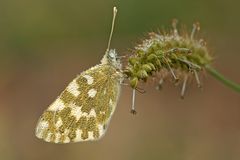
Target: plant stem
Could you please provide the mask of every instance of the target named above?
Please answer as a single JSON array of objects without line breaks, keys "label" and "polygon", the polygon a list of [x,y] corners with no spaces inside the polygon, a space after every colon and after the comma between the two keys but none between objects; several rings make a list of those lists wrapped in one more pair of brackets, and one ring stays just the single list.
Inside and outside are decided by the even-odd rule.
[{"label": "plant stem", "polygon": [[206,68],[207,71],[216,79],[220,81],[227,86],[232,89],[238,92],[240,92],[240,84],[238,84],[228,79],[227,79],[221,74],[216,70],[209,65],[207,65]]}]

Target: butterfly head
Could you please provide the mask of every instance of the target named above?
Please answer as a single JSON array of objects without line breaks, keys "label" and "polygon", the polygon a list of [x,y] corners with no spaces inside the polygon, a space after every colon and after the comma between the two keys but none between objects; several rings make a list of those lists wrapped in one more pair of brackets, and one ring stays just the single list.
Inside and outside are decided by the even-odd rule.
[{"label": "butterfly head", "polygon": [[116,49],[111,49],[107,51],[106,52],[106,53],[103,58],[101,62],[103,63],[101,64],[109,64],[113,66],[117,69],[121,69],[122,66],[121,65],[120,59],[117,54],[115,50]]}]

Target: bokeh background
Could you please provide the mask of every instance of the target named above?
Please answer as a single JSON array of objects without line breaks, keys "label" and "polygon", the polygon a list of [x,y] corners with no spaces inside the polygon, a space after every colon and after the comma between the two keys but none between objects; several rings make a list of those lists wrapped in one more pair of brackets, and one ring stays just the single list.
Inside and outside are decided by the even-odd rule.
[{"label": "bokeh background", "polygon": [[52,159],[65,160],[69,159],[74,160],[82,159],[93,160],[131,160],[159,159],[170,160],[240,160],[240,95],[224,86],[207,74],[203,79],[204,88],[202,91],[197,88],[195,83],[189,85],[185,100],[180,100],[179,95],[181,89],[167,83],[161,92],[156,91],[153,86],[145,87],[146,94],[137,94],[136,101],[138,113],[135,117],[129,113],[131,102],[131,89],[124,86],[118,106],[106,135],[101,141],[60,145],[45,143],[34,136],[35,125],[43,111],[78,73],[98,63],[103,55],[106,48],[112,16],[112,6],[118,6],[118,13],[115,31],[112,43],[112,47],[117,49],[123,55],[128,53],[128,48],[132,48],[148,31],[153,31],[164,26],[168,28],[172,19],[176,18],[191,29],[193,22],[200,21],[202,35],[208,41],[208,45],[215,58],[213,65],[221,72],[235,81],[240,82],[240,29],[239,8],[240,2],[236,0],[203,0],[199,1],[185,0],[163,0],[159,1],[147,0],[114,1],[109,0],[101,1],[93,0],[89,1],[75,0],[64,1],[60,0],[0,0],[0,125],[0,159],[7,160],[48,160]]}]

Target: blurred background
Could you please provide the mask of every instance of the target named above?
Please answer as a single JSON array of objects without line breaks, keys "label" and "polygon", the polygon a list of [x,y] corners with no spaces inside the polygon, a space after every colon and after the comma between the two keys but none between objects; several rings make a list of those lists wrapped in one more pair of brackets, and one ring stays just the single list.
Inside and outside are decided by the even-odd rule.
[{"label": "blurred background", "polygon": [[0,133],[0,159],[9,160],[48,160],[52,159],[65,160],[69,159],[74,160],[81,159],[98,160],[102,159],[107,160],[131,160],[135,159],[139,160],[152,159],[177,160],[240,160],[240,95],[224,86],[208,75],[203,76],[203,91],[199,90],[194,83],[189,86],[184,100],[179,99],[180,89],[170,84],[165,84],[161,92],[156,91],[152,86],[143,88],[148,92],[144,94],[137,93],[136,104],[138,113],[135,117],[129,113],[131,104],[131,88],[124,86],[117,109],[111,121],[107,134],[100,141],[60,145],[46,143],[36,138],[34,134],[35,126],[39,117],[46,108],[77,74],[100,62],[106,48],[112,19],[112,7],[117,6],[119,11],[117,16],[115,32],[113,37],[112,48],[116,48],[121,55],[125,55],[147,32],[156,30],[163,27],[167,28],[171,27],[171,19],[176,18],[191,29],[193,22],[200,21],[202,35],[207,41],[210,49],[215,58],[213,65],[221,72],[231,79],[240,82],[240,29],[239,8],[240,2],[236,0],[203,0],[199,1],[185,0],[147,0],[138,0],[124,1],[110,0],[100,1],[94,0],[90,1],[74,0],[65,1],[61,0],[0,0],[0,7]]}]

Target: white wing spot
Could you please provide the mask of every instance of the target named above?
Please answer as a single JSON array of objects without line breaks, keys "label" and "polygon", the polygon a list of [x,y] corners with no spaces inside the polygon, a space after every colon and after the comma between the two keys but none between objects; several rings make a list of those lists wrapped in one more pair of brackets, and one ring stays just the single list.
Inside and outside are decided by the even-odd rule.
[{"label": "white wing spot", "polygon": [[105,111],[100,111],[100,114],[105,114]]},{"label": "white wing spot", "polygon": [[58,98],[49,106],[48,110],[55,111],[59,111],[63,109],[64,107],[65,109],[65,106],[63,102],[60,98]]},{"label": "white wing spot", "polygon": [[94,140],[95,139],[93,135],[93,133],[94,132],[90,131],[88,133],[88,139],[86,140]]},{"label": "white wing spot", "polygon": [[112,99],[109,100],[109,105],[112,106],[113,104]]},{"label": "white wing spot", "polygon": [[87,79],[87,82],[90,86],[92,84],[94,80],[92,76],[86,75],[82,76]]},{"label": "white wing spot", "polygon": [[69,135],[68,134],[70,130],[69,129],[65,129],[64,132],[65,135]]},{"label": "white wing spot", "polygon": [[68,137],[67,136],[63,142],[65,143],[69,143],[70,142],[70,138]]},{"label": "white wing spot", "polygon": [[77,140],[82,139],[81,137],[82,133],[82,130],[78,129],[76,131],[76,136],[75,141],[79,141]]},{"label": "white wing spot", "polygon": [[96,117],[96,113],[94,109],[91,109],[89,115],[89,117]]},{"label": "white wing spot", "polygon": [[56,138],[55,139],[55,143],[59,143],[60,142],[61,134],[57,132],[58,133],[55,133]]},{"label": "white wing spot", "polygon": [[50,142],[51,141],[51,137],[52,133],[50,131],[47,135],[47,139],[46,137],[45,141]]},{"label": "white wing spot", "polygon": [[100,124],[98,125],[99,133],[100,136],[104,134],[105,131],[104,130],[103,125]]},{"label": "white wing spot", "polygon": [[90,89],[88,92],[88,96],[92,98],[95,97],[95,96],[97,92],[95,89]]},{"label": "white wing spot", "polygon": [[79,89],[78,91],[79,86],[76,81],[77,80],[73,80],[67,87],[67,91],[71,93],[75,96],[77,97],[80,93]]},{"label": "white wing spot", "polygon": [[87,116],[88,114],[86,112],[82,112],[81,109],[82,107],[77,106],[73,104],[72,103],[70,107],[71,109],[71,115],[75,116],[78,121],[79,119],[79,118],[83,116]]},{"label": "white wing spot", "polygon": [[82,140],[81,136],[82,132],[82,130],[78,129],[76,131],[76,138],[73,140],[77,142],[78,141]]},{"label": "white wing spot", "polygon": [[43,131],[47,129],[49,125],[47,121],[40,121],[37,126],[36,131],[36,136],[40,138],[42,137],[42,135]]},{"label": "white wing spot", "polygon": [[63,123],[61,119],[59,117],[58,120],[55,125],[56,128],[59,128]]},{"label": "white wing spot", "polygon": [[65,129],[63,134],[65,135],[65,139],[64,139],[63,143],[69,143],[70,142],[70,138],[66,135],[68,135],[70,131],[69,129]]}]

